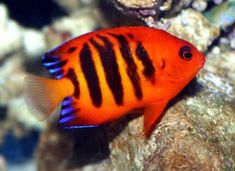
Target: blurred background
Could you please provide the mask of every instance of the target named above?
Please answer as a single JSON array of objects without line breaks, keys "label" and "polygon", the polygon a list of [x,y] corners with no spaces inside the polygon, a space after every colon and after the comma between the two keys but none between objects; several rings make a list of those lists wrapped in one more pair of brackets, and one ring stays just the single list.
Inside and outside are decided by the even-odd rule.
[{"label": "blurred background", "polygon": [[[220,128],[216,126],[207,128],[202,126],[202,130],[207,130],[206,135],[211,135],[220,129],[230,131],[224,133],[218,144],[222,143],[217,150],[225,151],[224,154],[214,154],[220,157],[227,156],[227,163],[220,158],[210,165],[218,169],[235,169],[234,164],[235,134],[234,110],[231,106],[234,106],[235,58],[234,54],[235,44],[235,0],[182,0],[178,1],[172,0],[67,0],[0,0],[0,171],[23,171],[86,170],[121,170],[141,170],[145,167],[140,164],[145,157],[139,157],[146,152],[126,151],[122,148],[121,152],[113,153],[115,141],[124,142],[128,140],[119,136],[123,130],[129,136],[126,122],[118,126],[103,127],[98,129],[66,132],[57,129],[55,122],[40,122],[28,111],[22,95],[23,85],[23,78],[28,74],[49,76],[48,72],[41,66],[41,57],[45,52],[67,40],[85,33],[104,28],[126,25],[145,25],[165,30],[196,45],[201,51],[207,55],[208,61],[207,67],[201,74],[199,80],[202,86],[212,90],[202,95],[204,99],[211,97],[215,100],[215,95],[222,95],[216,99],[226,99],[220,103],[224,106],[228,105],[232,108],[226,121],[230,120],[231,130],[227,128],[228,124],[221,123]],[[139,163],[134,159],[122,158],[118,155],[137,154]],[[207,110],[208,123],[213,123],[215,118]],[[198,104],[194,101],[185,101],[185,104]],[[156,166],[164,168],[164,161],[162,165],[156,162]],[[189,117],[195,119],[191,123],[198,124],[197,118]],[[195,87],[185,91],[190,94]],[[215,111],[222,110],[215,105]],[[200,128],[192,126],[196,131]],[[223,119],[218,117],[216,122]]]}]

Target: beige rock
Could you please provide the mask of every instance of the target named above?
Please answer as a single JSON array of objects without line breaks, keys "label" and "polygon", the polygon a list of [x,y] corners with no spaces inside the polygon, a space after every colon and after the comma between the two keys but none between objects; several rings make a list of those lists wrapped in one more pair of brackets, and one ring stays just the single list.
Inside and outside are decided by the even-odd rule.
[{"label": "beige rock", "polygon": [[141,0],[117,0],[117,1],[126,7],[131,8],[143,8],[152,7],[158,3],[160,2],[161,3],[163,2],[160,0],[161,1],[157,0],[143,0],[145,1]]}]

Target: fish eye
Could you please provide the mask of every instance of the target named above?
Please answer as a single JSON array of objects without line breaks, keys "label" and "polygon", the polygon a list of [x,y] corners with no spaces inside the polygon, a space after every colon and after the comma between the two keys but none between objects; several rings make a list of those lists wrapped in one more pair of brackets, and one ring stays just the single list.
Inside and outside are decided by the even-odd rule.
[{"label": "fish eye", "polygon": [[193,56],[191,48],[187,46],[182,46],[184,47],[180,48],[179,53],[180,57],[186,60],[190,60],[192,57]]}]

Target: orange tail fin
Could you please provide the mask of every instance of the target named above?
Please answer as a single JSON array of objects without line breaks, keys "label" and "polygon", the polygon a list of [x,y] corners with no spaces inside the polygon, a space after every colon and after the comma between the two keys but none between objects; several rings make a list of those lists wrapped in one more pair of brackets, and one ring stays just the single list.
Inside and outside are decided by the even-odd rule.
[{"label": "orange tail fin", "polygon": [[41,120],[42,120],[46,119],[49,115],[53,113],[53,112],[63,99],[67,96],[69,96],[73,94],[73,86],[70,80],[69,80],[65,78],[58,80],[49,79],[31,75],[28,76],[24,78],[24,95],[25,101],[30,111],[34,114]]}]

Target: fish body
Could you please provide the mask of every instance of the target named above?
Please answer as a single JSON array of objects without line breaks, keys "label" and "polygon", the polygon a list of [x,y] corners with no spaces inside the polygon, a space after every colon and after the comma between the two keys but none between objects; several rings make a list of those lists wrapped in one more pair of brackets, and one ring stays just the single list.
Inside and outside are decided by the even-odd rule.
[{"label": "fish body", "polygon": [[121,27],[97,31],[86,34],[68,41],[48,52],[42,58],[42,62],[55,79],[50,79],[33,76],[29,76],[25,78],[25,100],[32,112],[39,114],[40,118],[43,119],[50,115],[59,104],[61,106],[59,124],[64,127],[88,127],[105,123],[119,118],[127,114],[127,112],[137,108],[144,107],[144,130],[146,135],[150,134],[155,122],[160,116],[168,102],[180,92],[195,76],[200,69],[204,64],[205,58],[193,45],[170,34],[162,30],[139,26],[133,27]]}]

